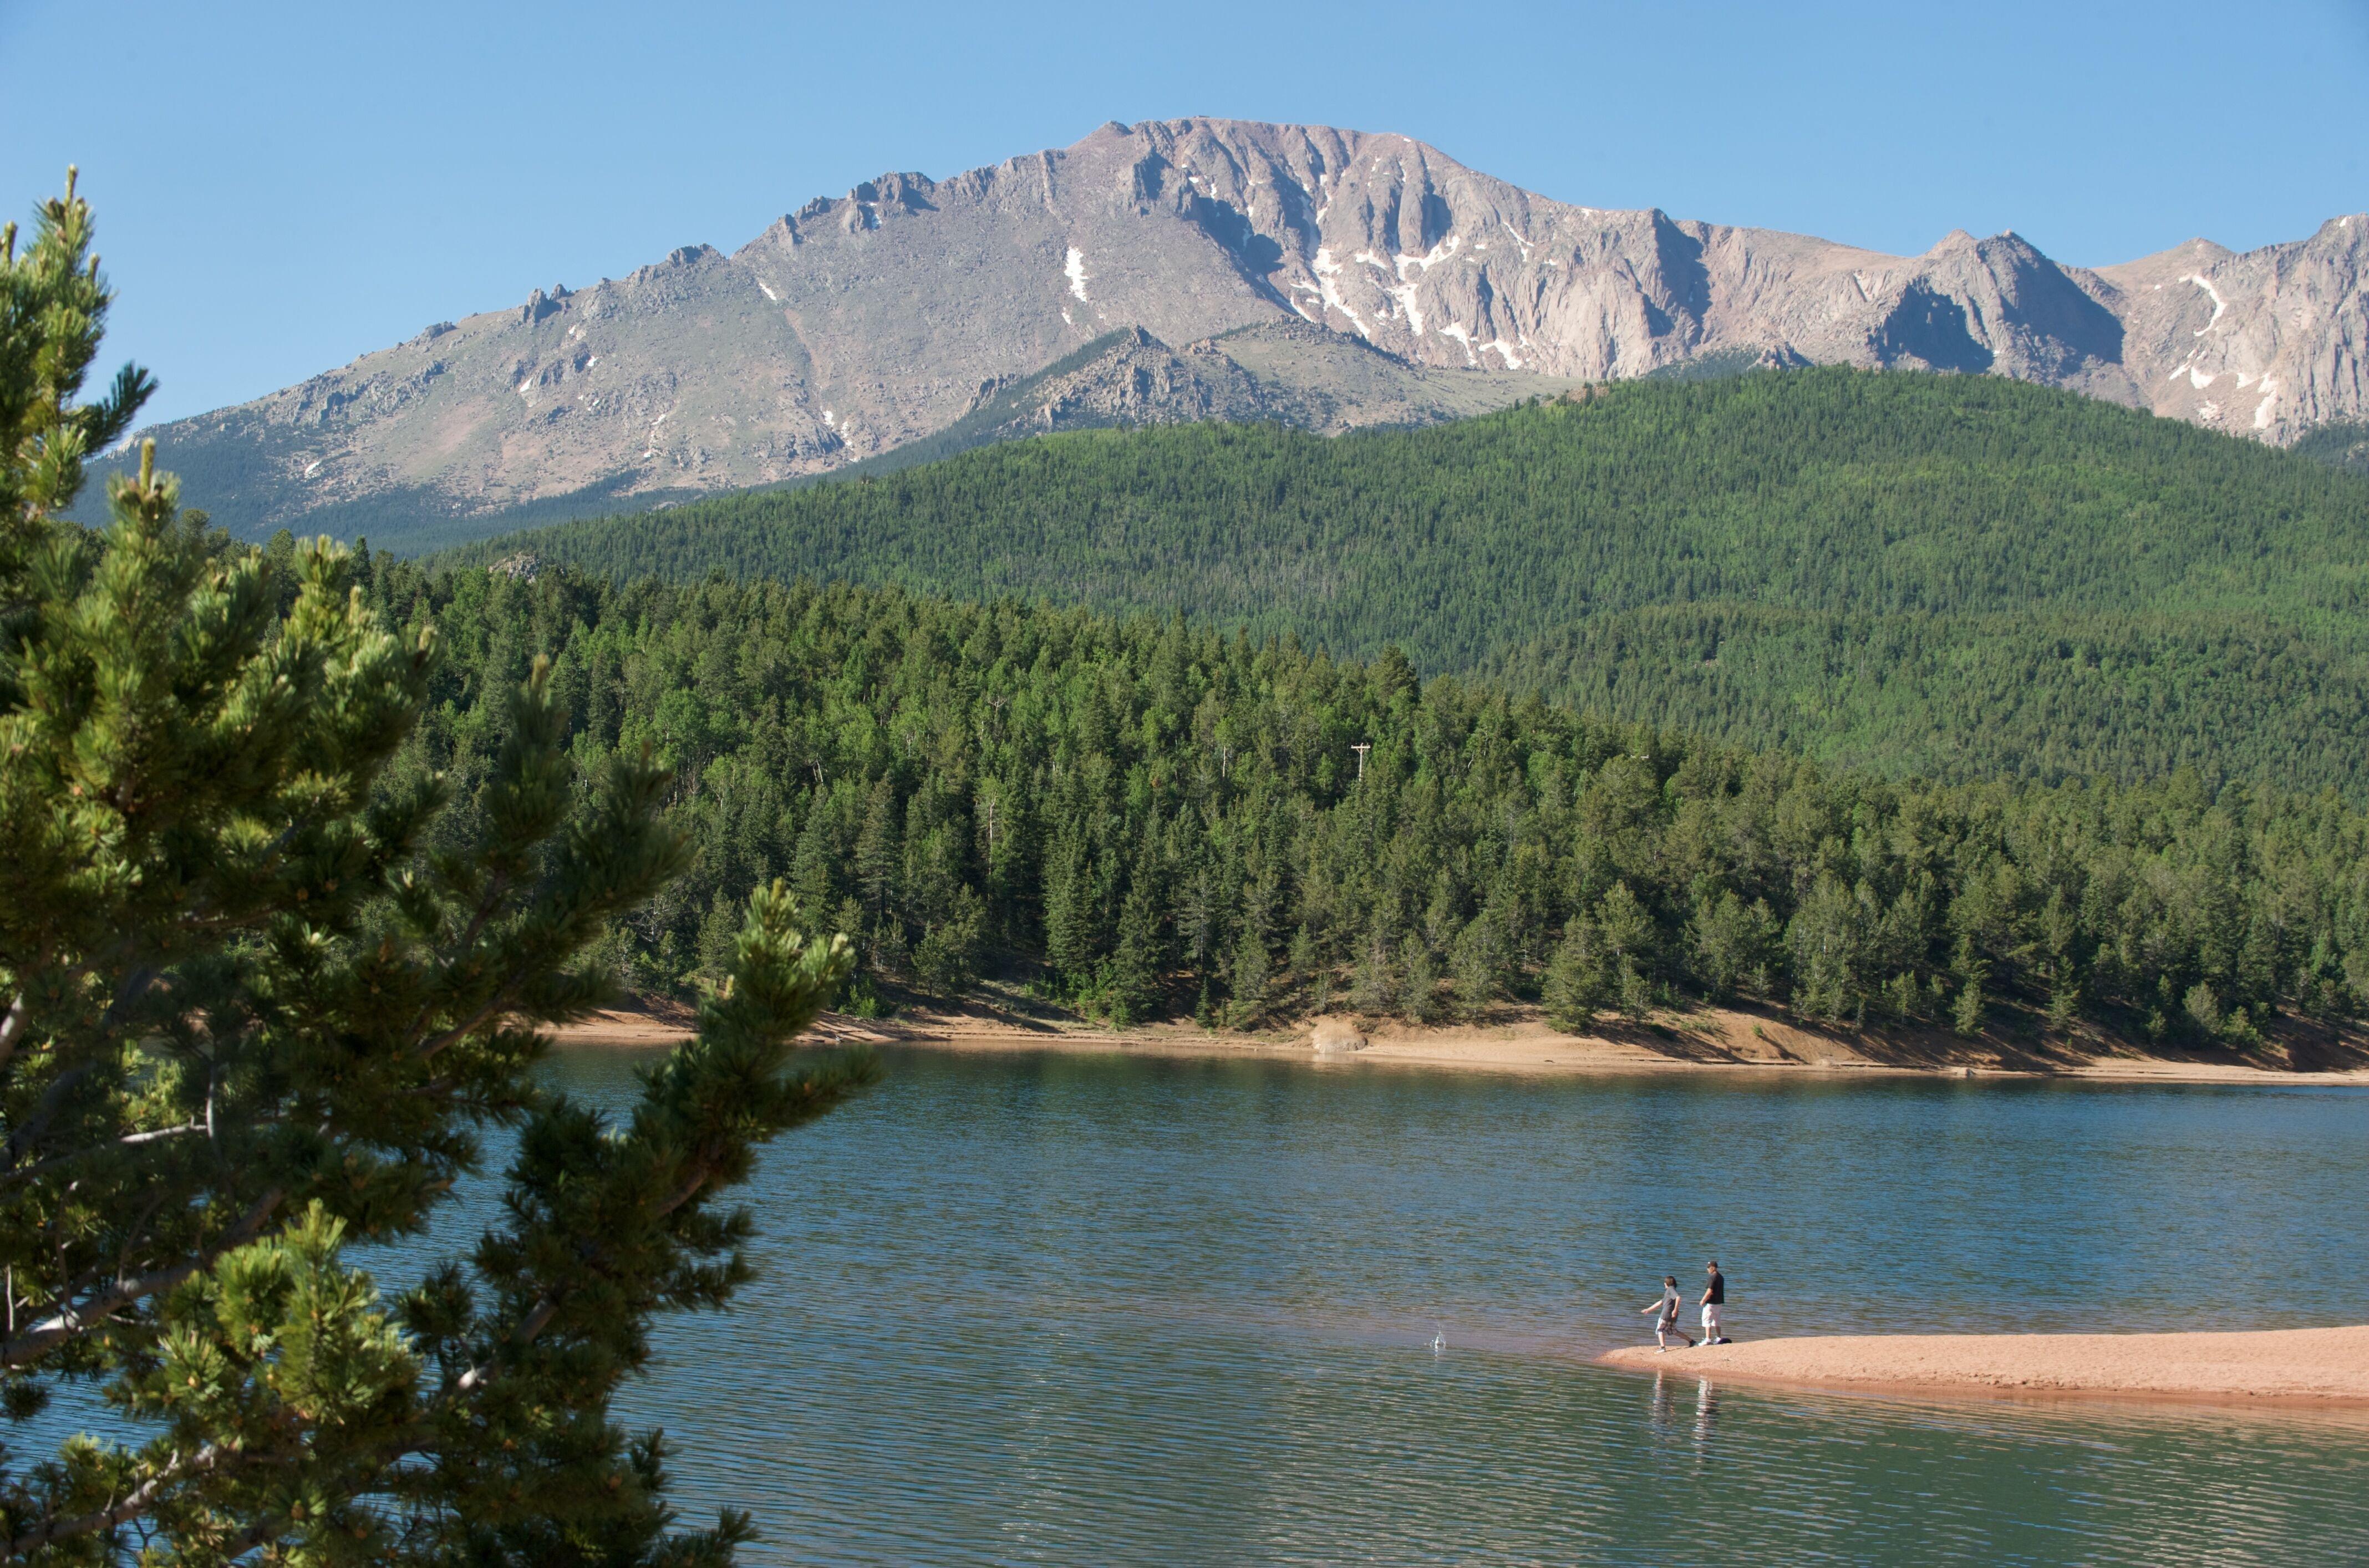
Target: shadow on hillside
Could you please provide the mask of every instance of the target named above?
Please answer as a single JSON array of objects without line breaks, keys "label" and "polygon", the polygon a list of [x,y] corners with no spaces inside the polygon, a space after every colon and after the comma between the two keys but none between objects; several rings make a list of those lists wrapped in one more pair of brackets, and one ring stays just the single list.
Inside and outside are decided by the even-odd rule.
[{"label": "shadow on hillside", "polygon": [[940,997],[885,983],[879,987],[883,999],[893,1004],[893,1013],[879,1024],[887,1033],[898,1033],[899,1024],[934,1032],[949,1024],[1031,1033],[1055,1034],[1086,1022],[1081,1013],[1018,988],[990,983],[959,999]]},{"label": "shadow on hillside", "polygon": [[1745,1051],[1711,1029],[1687,1026],[1698,1022],[1693,1015],[1682,1015],[1679,1024],[1606,1016],[1597,1018],[1586,1031],[1592,1036],[1641,1048],[1670,1059],[1702,1064],[1721,1063],[1741,1065],[1779,1061],[1801,1062],[1810,1060],[1774,1040],[1762,1041],[1774,1055]]}]

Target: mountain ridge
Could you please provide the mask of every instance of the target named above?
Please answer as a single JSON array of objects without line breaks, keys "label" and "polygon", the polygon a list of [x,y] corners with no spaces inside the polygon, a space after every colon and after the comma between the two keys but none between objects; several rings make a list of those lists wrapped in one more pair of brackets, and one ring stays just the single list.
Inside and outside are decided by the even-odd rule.
[{"label": "mountain ridge", "polygon": [[[2111,268],[2063,267],[2012,232],[1981,240],[1957,230],[1919,257],[1903,258],[1809,236],[1560,202],[1489,177],[1404,135],[1230,120],[1109,122],[1080,142],[939,179],[892,172],[786,213],[734,253],[689,245],[616,280],[533,292],[523,304],[452,321],[262,399],[157,428],[164,462],[231,499],[223,519],[249,532],[395,496],[449,521],[593,490],[622,499],[717,492],[830,472],[946,430],[992,392],[1125,328],[1139,328],[1194,373],[1121,364],[1079,404],[1135,423],[1230,417],[1240,407],[1325,430],[1449,418],[1579,381],[1618,380],[1739,359],[1992,373],[2048,383],[2283,445],[2325,423],[2369,417],[2369,216],[2333,218],[2310,237],[2239,254],[2201,240]],[[1276,352],[1241,333],[1288,327],[1321,335],[1293,374],[1230,350]],[[1407,372],[1344,381],[1388,361]]]}]

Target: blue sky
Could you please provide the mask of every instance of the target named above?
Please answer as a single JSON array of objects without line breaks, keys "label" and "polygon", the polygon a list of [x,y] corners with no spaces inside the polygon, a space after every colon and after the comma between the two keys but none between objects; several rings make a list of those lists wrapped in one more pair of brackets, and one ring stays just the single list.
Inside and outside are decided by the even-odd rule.
[{"label": "blue sky", "polygon": [[944,175],[1082,137],[1098,123],[1200,113],[1404,132],[1474,166],[1561,200],[1803,231],[1896,252],[1920,252],[1951,228],[2019,231],[2064,261],[2125,260],[2201,234],[2240,248],[2303,235],[2327,217],[2369,206],[2369,0],[2302,0],[2278,5],[1996,0],[1986,6],[1643,4],[1198,5],[705,4],[166,4],[0,0],[0,57],[8,87],[0,199],[19,214],[75,160],[99,212],[106,264],[120,292],[109,355],[149,363],[165,385],[151,412],[168,418],[255,396],[452,316],[517,303],[532,288],[618,275],[686,242],[738,247],[778,213],[890,168]]}]

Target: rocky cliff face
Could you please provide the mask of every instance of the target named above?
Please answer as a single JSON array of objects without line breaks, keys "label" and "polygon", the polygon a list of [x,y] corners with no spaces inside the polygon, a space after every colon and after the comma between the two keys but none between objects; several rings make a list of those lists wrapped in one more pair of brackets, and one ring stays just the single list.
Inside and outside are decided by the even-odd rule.
[{"label": "rocky cliff face", "polygon": [[2317,425],[2362,419],[2369,406],[2369,213],[2330,219],[2311,238],[2237,255],[2201,239],[2142,260],[2102,269],[2096,277],[2125,330],[2125,361],[2135,383],[2133,402],[2165,414],[2287,444]]},{"label": "rocky cliff face", "polygon": [[2309,239],[2237,256],[2202,241],[2101,272],[2058,266],[2019,236],[1951,235],[1921,258],[1895,258],[1791,235],[1566,205],[1491,178],[1402,136],[1197,119],[1103,128],[1075,145],[938,180],[892,174],[788,213],[735,254],[689,246],[628,276],[451,323],[257,402],[157,429],[166,459],[224,498],[223,521],[260,529],[383,496],[463,517],[590,488],[623,496],[752,486],[836,468],[946,429],[1007,386],[1124,327],[1140,330],[1047,400],[1041,428],[1201,418],[1281,418],[1323,429],[1446,417],[1512,401],[1561,382],[1635,376],[1682,364],[1832,362],[2003,374],[2050,383],[2273,441],[2369,412],[2369,217],[2336,218]]}]

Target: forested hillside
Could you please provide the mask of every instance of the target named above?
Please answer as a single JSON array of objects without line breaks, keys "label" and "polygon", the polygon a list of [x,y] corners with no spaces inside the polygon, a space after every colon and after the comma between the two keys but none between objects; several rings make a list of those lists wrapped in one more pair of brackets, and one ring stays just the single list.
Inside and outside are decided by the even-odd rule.
[{"label": "forested hillside", "polygon": [[2262,616],[2071,612],[1879,615],[1719,603],[1664,606],[1599,616],[1484,660],[1479,673],[1516,692],[1540,692],[1591,711],[1679,729],[1725,745],[1787,750],[1824,762],[1931,778],[2152,779],[2189,767],[2209,777],[2262,780],[2288,788],[2337,787],[2356,799],[2369,797],[2369,650],[2356,635],[2311,636]]},{"label": "forested hillside", "polygon": [[[2294,787],[2362,786],[2358,670],[2369,583],[2369,482],[2302,458],[2075,395],[1997,379],[1818,370],[1705,382],[1641,383],[1436,429],[1322,439],[1274,428],[1205,426],[1065,436],[998,447],[889,475],[724,499],[514,536],[454,557],[479,564],[521,552],[617,578],[815,578],[1168,613],[1363,657],[1395,643],[1425,670],[1489,670],[1629,716],[1656,714],[1757,747],[1785,745],[1897,773],[2136,775],[2183,763]],[[1715,603],[1794,612],[1759,620],[1722,608],[1737,663],[1707,678],[1703,619],[1629,612]]]},{"label": "forested hillside", "polygon": [[1742,992],[1823,1018],[1917,1018],[1977,1030],[2088,1018],[2136,1036],[2252,1043],[2281,1010],[2353,1018],[2369,1007],[2369,818],[2332,798],[2208,787],[2192,774],[2135,786],[1906,784],[1687,740],[1446,678],[1425,682],[1394,648],[1366,663],[1167,621],[811,584],[615,585],[570,573],[430,572],[381,556],[366,567],[370,593],[399,621],[433,620],[448,646],[430,709],[401,768],[450,768],[464,799],[500,744],[501,694],[547,655],[585,758],[647,745],[678,770],[678,807],[698,848],[693,872],[615,938],[617,960],[648,989],[675,989],[716,967],[750,887],[784,876],[806,907],[858,938],[868,978],[951,994],[993,969],[1119,1020],[1190,1013],[1246,1024],[1333,1004],[1426,1019],[1535,996],[1570,1027],[1599,1012]]}]

